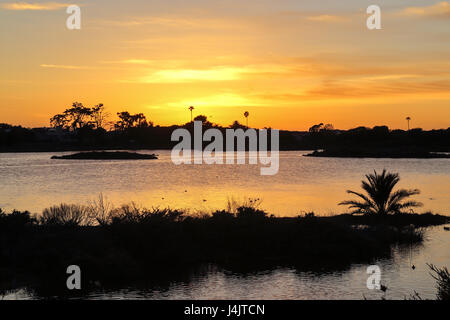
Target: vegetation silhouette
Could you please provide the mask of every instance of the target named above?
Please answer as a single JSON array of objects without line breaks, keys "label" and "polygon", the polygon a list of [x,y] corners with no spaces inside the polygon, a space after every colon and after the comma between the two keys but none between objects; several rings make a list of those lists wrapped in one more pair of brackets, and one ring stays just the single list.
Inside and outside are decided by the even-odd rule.
[{"label": "vegetation silhouette", "polygon": [[191,119],[191,123],[193,120],[193,110],[196,109],[192,106],[191,105],[188,109],[190,110]]},{"label": "vegetation silhouette", "polygon": [[353,191],[347,189],[347,193],[356,195],[364,201],[360,201],[350,200],[339,203],[339,205],[348,205],[350,209],[356,209],[351,213],[354,214],[383,215],[404,213],[404,210],[409,208],[422,206],[422,203],[411,201],[401,202],[413,195],[421,194],[418,189],[411,190],[401,189],[394,192],[394,188],[400,180],[399,173],[390,173],[384,170],[380,175],[375,170],[373,174],[366,175],[367,181],[362,180],[362,188],[367,194],[367,195]]},{"label": "vegetation silhouette", "polygon": [[82,152],[68,155],[58,156],[52,156],[51,159],[57,159],[80,160],[143,160],[148,159],[146,160],[158,159],[155,154],[145,154],[130,152],[118,152],[120,151],[112,152],[107,152],[105,151],[97,152]]},{"label": "vegetation silhouette", "polygon": [[436,296],[437,300],[446,301],[450,301],[450,274],[447,268],[447,267],[438,268],[438,267],[432,264],[427,264],[431,271],[431,274],[433,278],[437,281],[437,287],[438,291]]},{"label": "vegetation silhouette", "polygon": [[248,129],[248,122],[249,112],[247,111],[244,112],[244,116],[246,119],[246,126]]},{"label": "vegetation silhouette", "polygon": [[441,153],[431,152],[425,148],[409,147],[399,146],[401,147],[385,147],[381,148],[359,147],[347,147],[349,146],[339,147],[334,146],[325,150],[318,151],[318,150],[306,155],[309,157],[326,157],[349,158],[390,158],[394,159],[396,158],[435,159],[439,159],[450,158],[450,154],[446,153]]},{"label": "vegetation silhouette", "polygon": [[102,129],[105,124],[105,121],[108,115],[103,104],[99,104],[91,108],[82,106],[84,105],[78,102],[74,102],[70,108],[66,109],[63,113],[54,115],[50,120],[51,126],[55,128],[60,128],[69,129],[73,131],[86,127],[98,129]]},{"label": "vegetation silhouette", "polygon": [[3,284],[5,279],[18,279],[17,283],[43,282],[50,292],[65,283],[65,267],[74,264],[82,268],[84,293],[97,288],[92,284],[98,282],[104,287],[119,287],[136,281],[142,282],[165,278],[173,280],[173,274],[183,269],[194,269],[204,265],[213,265],[230,270],[258,270],[290,265],[300,270],[346,269],[353,263],[368,263],[377,258],[390,256],[392,245],[402,243],[419,243],[423,240],[422,227],[448,223],[449,217],[432,214],[406,214],[353,216],[348,214],[328,217],[317,217],[312,213],[290,218],[276,217],[259,208],[260,199],[250,199],[243,203],[230,200],[226,209],[209,213],[191,214],[185,210],[166,208],[142,208],[133,203],[115,208],[101,196],[98,200],[85,205],[62,204],[45,209],[41,215],[34,216],[27,212],[0,213],[0,275],[0,287],[11,286],[11,282]]},{"label": "vegetation silhouette", "polygon": [[[170,140],[173,131],[178,128],[193,130],[193,107],[188,108],[191,114],[191,121],[184,124],[162,126],[155,124],[142,113],[132,114],[127,111],[117,113],[118,121],[111,121],[104,105],[100,103],[92,107],[86,107],[81,103],[75,102],[61,113],[50,118],[50,128],[27,128],[5,124],[0,124],[0,152],[41,151],[107,150],[150,149],[171,149],[176,144]],[[344,157],[394,157],[415,158],[448,157],[448,154],[435,154],[435,152],[450,152],[450,128],[426,131],[419,128],[414,128],[407,131],[401,130],[391,130],[386,126],[376,126],[372,128],[360,127],[347,130],[336,129],[332,124],[320,123],[312,126],[308,131],[294,131],[280,130],[280,150],[317,150],[311,154],[315,156]],[[205,127],[213,127],[223,131],[229,128],[245,130],[248,126],[248,113],[244,113],[246,124],[240,124],[237,120],[228,125],[220,125],[210,122],[204,115],[199,116]]]},{"label": "vegetation silhouette", "polygon": [[133,115],[126,111],[124,111],[117,113],[117,117],[118,116],[120,120],[115,123],[114,125],[116,129],[121,131],[128,130],[132,128],[143,128],[152,127],[153,123],[147,121],[146,116],[142,113],[135,114]]}]

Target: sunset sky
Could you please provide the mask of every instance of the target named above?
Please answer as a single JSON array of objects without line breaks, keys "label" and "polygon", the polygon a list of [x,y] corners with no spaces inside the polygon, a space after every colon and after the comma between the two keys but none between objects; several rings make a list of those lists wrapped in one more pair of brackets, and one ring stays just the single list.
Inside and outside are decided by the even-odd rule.
[{"label": "sunset sky", "polygon": [[[406,128],[406,116],[412,117],[412,127],[433,128],[446,128],[450,126],[450,1],[418,0],[332,0],[129,0],[125,1],[95,0],[73,2],[19,1],[0,0],[0,123],[20,124],[26,126],[48,126],[48,119],[78,101],[89,107],[102,102],[113,116],[118,111],[142,112],[156,124],[164,125],[187,122],[190,118],[188,106],[195,106],[195,114],[206,114],[212,121],[226,126],[236,119],[244,123],[243,112],[250,111],[249,124],[255,127],[271,127],[281,129],[307,130],[311,125],[322,122],[344,129],[360,125],[371,126],[385,124],[393,128]],[[67,30],[66,24],[68,4],[78,4],[81,8],[82,21],[81,30]],[[382,11],[382,30],[367,30],[367,6],[378,4]]]}]

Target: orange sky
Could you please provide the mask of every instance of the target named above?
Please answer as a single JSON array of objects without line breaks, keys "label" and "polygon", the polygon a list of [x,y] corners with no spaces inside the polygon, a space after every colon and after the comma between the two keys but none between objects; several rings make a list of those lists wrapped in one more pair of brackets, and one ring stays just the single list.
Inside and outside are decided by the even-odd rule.
[{"label": "orange sky", "polygon": [[243,121],[243,111],[250,111],[250,126],[305,130],[315,123],[332,123],[339,128],[385,124],[395,128],[406,128],[405,116],[411,116],[413,127],[432,128],[448,128],[450,124],[450,3],[417,0],[401,1],[376,1],[382,9],[382,30],[369,31],[366,27],[366,9],[373,1],[325,1],[263,0],[246,2],[231,0],[151,1],[135,0],[123,2],[102,0],[79,1],[82,17],[82,30],[70,31],[65,26],[67,3],[38,1],[28,2],[0,1],[0,38],[2,46],[0,53],[0,122],[33,126],[45,126],[52,115],[62,111],[76,100],[89,107],[102,102],[113,115],[118,111],[143,112],[153,123],[164,125],[186,122],[191,118],[187,106],[195,105],[195,114],[206,114],[214,123],[229,124],[234,120]]}]

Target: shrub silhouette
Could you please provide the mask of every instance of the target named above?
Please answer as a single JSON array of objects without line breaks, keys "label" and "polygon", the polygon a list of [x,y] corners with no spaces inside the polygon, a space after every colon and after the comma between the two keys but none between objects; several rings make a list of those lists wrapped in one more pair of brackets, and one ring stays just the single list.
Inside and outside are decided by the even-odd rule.
[{"label": "shrub silhouette", "polygon": [[217,220],[220,219],[222,220],[227,219],[231,219],[235,218],[235,215],[226,210],[217,210],[212,213],[212,218]]},{"label": "shrub silhouette", "polygon": [[41,224],[49,225],[70,226],[92,225],[92,220],[88,206],[73,204],[61,204],[58,206],[53,206],[49,208],[44,209],[39,219]]},{"label": "shrub silhouette", "polygon": [[31,216],[30,212],[26,211],[22,212],[15,210],[9,214],[5,213],[0,207],[0,227],[2,227],[6,229],[15,229],[20,228],[34,224],[37,220],[35,218]]},{"label": "shrub silhouette", "polygon": [[251,207],[242,206],[237,208],[237,212],[236,216],[237,218],[252,219],[258,219],[265,218],[267,217],[267,213],[265,211],[261,210]]},{"label": "shrub silhouette", "polygon": [[114,213],[114,206],[108,201],[106,197],[105,198],[101,192],[99,196],[96,200],[90,202],[88,208],[91,221],[95,221],[98,225],[104,226],[110,224],[112,220]]},{"label": "shrub silhouette", "polygon": [[175,209],[167,208],[152,208],[150,209],[140,208],[133,203],[128,205],[124,205],[119,208],[112,210],[110,214],[110,218],[111,224],[117,225],[118,224],[143,224],[155,222],[168,221],[173,222],[180,221],[184,219],[186,215],[185,211]]},{"label": "shrub silhouette", "polygon": [[448,301],[450,301],[450,274],[447,268],[446,267],[440,268],[432,264],[427,264],[431,270],[432,272],[432,276],[437,282],[437,287],[438,291],[437,296],[437,300]]}]

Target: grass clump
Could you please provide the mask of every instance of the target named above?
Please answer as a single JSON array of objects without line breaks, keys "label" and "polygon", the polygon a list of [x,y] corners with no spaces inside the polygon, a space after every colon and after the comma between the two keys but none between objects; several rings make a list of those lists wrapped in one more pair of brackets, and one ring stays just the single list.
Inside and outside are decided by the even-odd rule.
[{"label": "grass clump", "polygon": [[438,288],[437,296],[437,300],[448,301],[450,301],[450,274],[447,268],[448,267],[444,267],[440,268],[432,264],[428,264],[428,265],[432,272],[431,274],[433,278],[437,281],[437,290]]}]

